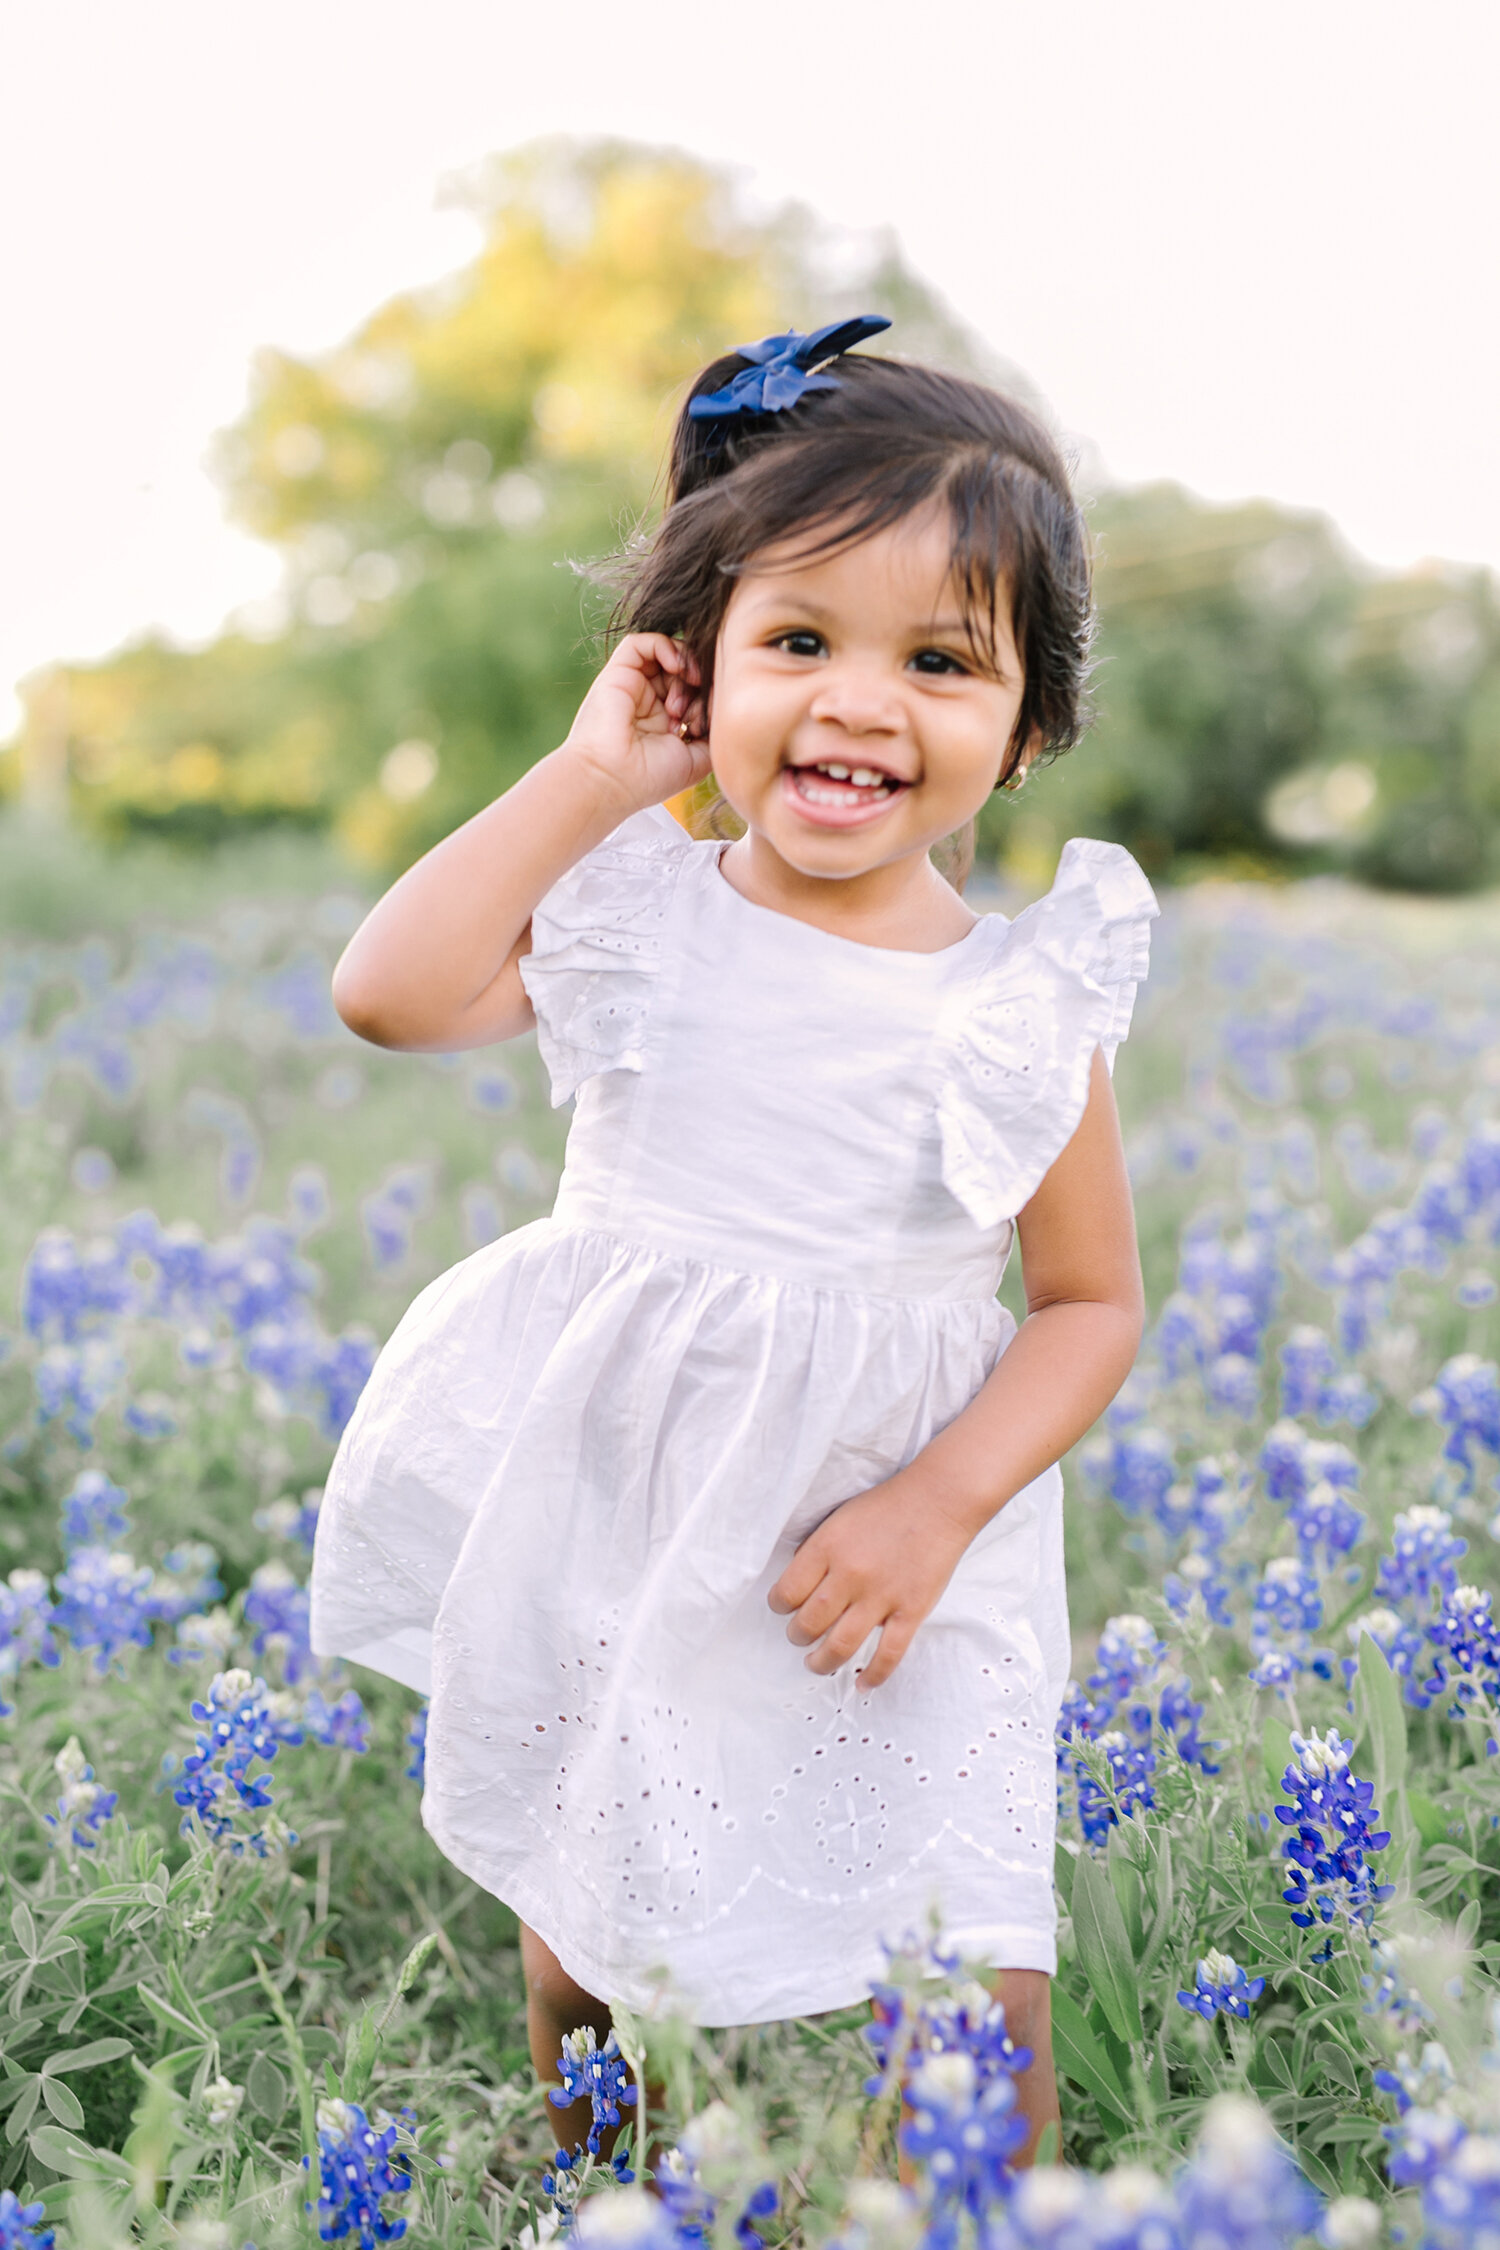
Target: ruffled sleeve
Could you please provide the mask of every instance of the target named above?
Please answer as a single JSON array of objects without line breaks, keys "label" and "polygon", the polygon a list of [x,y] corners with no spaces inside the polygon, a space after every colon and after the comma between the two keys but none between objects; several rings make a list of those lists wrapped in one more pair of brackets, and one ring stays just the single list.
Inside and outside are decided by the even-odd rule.
[{"label": "ruffled sleeve", "polygon": [[536,1014],[539,1046],[549,1074],[554,1108],[566,1102],[586,1079],[605,1070],[642,1070],[647,1030],[662,958],[662,939],[679,875],[695,847],[671,814],[658,805],[630,817],[600,845],[580,859],[541,899],[531,917],[532,950],[519,963],[520,977]]},{"label": "ruffled sleeve", "polygon": [[1052,890],[1008,924],[972,980],[954,993],[938,1105],[944,1183],[978,1225],[988,1229],[1017,1214],[1078,1127],[1086,1105],[1094,1050],[1102,1049],[1109,1069],[1129,1027],[1136,991],[1148,971],[1149,923],[1159,911],[1152,889],[1128,851],[1107,842],[1077,838],[1065,846]]}]

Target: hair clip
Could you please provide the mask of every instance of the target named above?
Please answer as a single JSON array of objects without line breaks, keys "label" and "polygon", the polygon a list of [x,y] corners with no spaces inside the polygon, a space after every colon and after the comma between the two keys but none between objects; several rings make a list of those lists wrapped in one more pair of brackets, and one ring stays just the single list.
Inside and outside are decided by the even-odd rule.
[{"label": "hair clip", "polygon": [[870,314],[831,324],[807,336],[792,331],[738,347],[738,355],[754,363],[736,374],[723,389],[691,398],[686,412],[694,420],[718,419],[745,413],[776,413],[795,405],[807,391],[842,387],[836,377],[811,372],[818,364],[891,327],[890,319]]}]

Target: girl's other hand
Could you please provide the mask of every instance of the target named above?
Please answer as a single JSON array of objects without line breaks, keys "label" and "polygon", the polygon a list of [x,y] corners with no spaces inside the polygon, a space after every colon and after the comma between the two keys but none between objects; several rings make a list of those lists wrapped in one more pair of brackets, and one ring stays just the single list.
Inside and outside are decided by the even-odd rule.
[{"label": "girl's other hand", "polygon": [[794,1646],[812,1649],[805,1662],[812,1672],[827,1676],[847,1664],[874,1630],[881,1634],[873,1655],[855,1680],[863,1693],[887,1681],[903,1657],[916,1630],[940,1598],[973,1534],[950,1517],[904,1473],[838,1506],[803,1543],[766,1598],[772,1611],[789,1617],[787,1636]]},{"label": "girl's other hand", "polygon": [[622,817],[677,794],[705,777],[710,765],[699,668],[681,644],[662,634],[637,633],[622,638],[587,694],[562,749],[565,756],[592,769],[606,793],[618,797]]}]

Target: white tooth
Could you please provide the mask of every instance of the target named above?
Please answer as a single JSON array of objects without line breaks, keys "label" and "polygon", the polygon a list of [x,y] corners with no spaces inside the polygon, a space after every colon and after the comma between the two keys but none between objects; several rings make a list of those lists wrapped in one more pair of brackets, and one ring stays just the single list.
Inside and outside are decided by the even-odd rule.
[{"label": "white tooth", "polygon": [[821,768],[832,778],[842,780],[850,779],[850,770],[846,764],[830,763]]},{"label": "white tooth", "polygon": [[883,777],[876,772],[866,768],[855,768],[849,776],[853,784],[860,787],[867,787],[872,786]]}]

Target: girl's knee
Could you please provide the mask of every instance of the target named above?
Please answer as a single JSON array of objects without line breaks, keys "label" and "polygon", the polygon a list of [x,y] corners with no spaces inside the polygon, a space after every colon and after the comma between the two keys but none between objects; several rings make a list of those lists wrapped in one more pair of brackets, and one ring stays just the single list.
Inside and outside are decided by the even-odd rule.
[{"label": "girl's knee", "polygon": [[1051,2030],[1050,2004],[1051,1978],[1046,1972],[1032,1969],[1004,1969],[996,1973],[994,1994],[1004,2007],[1007,2031],[1017,2043],[1050,2052]]}]

